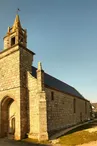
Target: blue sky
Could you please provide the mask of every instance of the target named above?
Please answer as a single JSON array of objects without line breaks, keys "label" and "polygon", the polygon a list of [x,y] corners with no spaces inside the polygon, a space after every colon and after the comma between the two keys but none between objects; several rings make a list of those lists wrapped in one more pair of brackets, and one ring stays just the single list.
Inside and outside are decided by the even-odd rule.
[{"label": "blue sky", "polygon": [[33,65],[36,66],[38,61],[41,61],[43,65],[43,69],[50,74],[65,82],[74,87],[86,98],[92,102],[97,102],[97,0],[26,0],[28,1],[20,0],[8,0],[8,1],[4,0],[0,2],[0,51],[3,47],[3,38],[7,31],[7,27],[12,25],[14,21],[16,13],[16,9],[19,7],[21,11],[19,13],[21,21],[23,28],[27,28],[28,40],[28,48],[36,53],[34,60]]}]

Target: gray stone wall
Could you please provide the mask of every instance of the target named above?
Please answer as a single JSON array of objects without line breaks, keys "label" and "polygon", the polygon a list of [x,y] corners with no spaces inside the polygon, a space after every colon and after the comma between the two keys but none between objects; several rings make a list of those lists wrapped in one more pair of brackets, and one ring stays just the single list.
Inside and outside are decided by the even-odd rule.
[{"label": "gray stone wall", "polygon": [[[8,110],[7,104],[8,106],[8,102],[6,100],[10,101],[11,101],[12,98],[14,102],[15,101],[17,109],[18,109],[16,113],[15,120],[16,118],[15,134],[15,139],[19,139],[24,138],[28,131],[28,119],[29,111],[27,110],[28,108],[28,98],[27,79],[27,70],[30,71],[31,71],[31,67],[33,58],[33,53],[30,51],[24,48],[22,48],[18,45],[15,45],[14,47],[7,49],[1,52],[0,53],[0,102],[1,106],[0,110],[1,114],[1,125],[0,129],[1,131],[0,136],[5,136],[4,131],[2,128],[3,121],[5,121],[6,124],[8,119],[8,113],[2,120],[2,115],[5,111],[7,113],[9,109]],[[4,106],[2,106],[2,102],[3,98],[7,99],[5,100],[6,101]],[[5,130],[8,134],[7,128],[8,130],[8,126],[7,125]],[[6,109],[4,110],[3,111],[5,105]]]},{"label": "gray stone wall", "polygon": [[0,90],[6,90],[12,88],[19,87],[20,85],[20,74],[19,59],[19,55],[18,46],[14,47],[13,48],[6,51],[1,52],[0,55]]},{"label": "gray stone wall", "polygon": [[[2,136],[2,132],[8,131],[7,130],[7,125],[6,128],[2,131],[2,125],[3,121],[5,121],[8,114],[4,116],[1,116],[5,114],[4,113],[8,112],[8,101],[5,105],[6,109],[5,110],[3,105],[3,111],[2,108],[2,101],[6,96],[10,102],[12,98],[14,100],[16,104],[16,112],[15,139],[19,139],[24,138],[27,133],[28,137],[40,140],[44,140],[48,139],[48,132],[50,132],[62,129],[86,120],[90,117],[90,109],[89,102],[86,100],[71,96],[63,93],[54,89],[47,88],[44,84],[44,71],[43,71],[40,63],[39,62],[37,73],[36,71],[37,77],[35,78],[30,74],[34,71],[32,69],[33,53],[25,48],[24,48],[18,45],[14,46],[14,47],[7,49],[0,53],[0,105],[1,103],[0,114],[1,118],[0,125],[0,136]],[[74,111],[74,99],[76,100],[75,109],[75,114]],[[51,92],[55,93],[54,94],[53,100],[51,97]]]},{"label": "gray stone wall", "polygon": [[[47,122],[48,132],[50,132],[62,129],[62,128],[66,128],[70,126],[74,125],[83,121],[88,120],[89,117],[90,119],[90,112],[89,114],[90,110],[90,105],[89,107],[90,103],[88,101],[75,97],[74,97],[70,95],[65,94],[56,90],[52,89],[46,87],[45,89],[47,102]],[[51,92],[55,93],[54,94],[53,100],[52,101]],[[74,111],[74,99],[76,100],[75,107],[75,114]],[[85,102],[87,102],[86,108],[88,109],[86,111],[85,109]]]}]

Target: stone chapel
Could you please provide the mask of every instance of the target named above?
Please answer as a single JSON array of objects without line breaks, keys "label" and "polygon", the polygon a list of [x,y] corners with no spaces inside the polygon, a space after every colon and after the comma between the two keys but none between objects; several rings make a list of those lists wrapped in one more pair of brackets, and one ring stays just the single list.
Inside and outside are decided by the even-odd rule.
[{"label": "stone chapel", "polygon": [[44,72],[42,65],[39,61],[37,69],[33,65],[33,57],[36,54],[27,48],[27,30],[22,28],[20,20],[17,14],[14,23],[12,27],[8,27],[8,30],[4,38],[4,49],[0,53],[0,137],[5,137],[9,135],[9,134],[13,135],[14,139],[19,140],[28,136],[30,138],[41,140],[45,140],[49,139],[52,134],[53,133],[58,131],[80,123],[86,121],[90,119],[90,102],[86,99],[73,87]]}]

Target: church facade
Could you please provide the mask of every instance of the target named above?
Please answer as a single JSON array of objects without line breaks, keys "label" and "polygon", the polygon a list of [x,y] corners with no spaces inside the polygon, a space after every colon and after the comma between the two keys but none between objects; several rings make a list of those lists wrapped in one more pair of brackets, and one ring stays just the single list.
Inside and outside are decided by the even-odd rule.
[{"label": "church facade", "polygon": [[4,49],[0,53],[0,137],[5,137],[11,134],[14,138],[18,140],[27,137],[40,140],[47,140],[53,132],[70,127],[71,126],[81,123],[90,119],[90,102],[81,95],[76,89],[61,81],[55,78],[44,72],[42,65],[39,61],[38,65],[38,69],[33,66],[33,56],[36,54],[27,48],[27,31],[22,28],[19,17],[17,14],[13,25],[11,28],[9,27],[6,35],[4,38]]}]

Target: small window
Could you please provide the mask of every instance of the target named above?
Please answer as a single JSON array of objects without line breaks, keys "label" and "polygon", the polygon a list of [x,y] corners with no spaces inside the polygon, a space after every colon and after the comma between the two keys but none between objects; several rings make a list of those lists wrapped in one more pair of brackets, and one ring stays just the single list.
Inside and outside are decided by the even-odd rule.
[{"label": "small window", "polygon": [[85,112],[87,115],[87,102],[85,102]]},{"label": "small window", "polygon": [[15,37],[12,37],[11,40],[11,46],[15,45]]},{"label": "small window", "polygon": [[51,100],[54,100],[54,92],[51,92]]},{"label": "small window", "polygon": [[73,101],[74,113],[76,113],[76,101],[75,97]]}]

